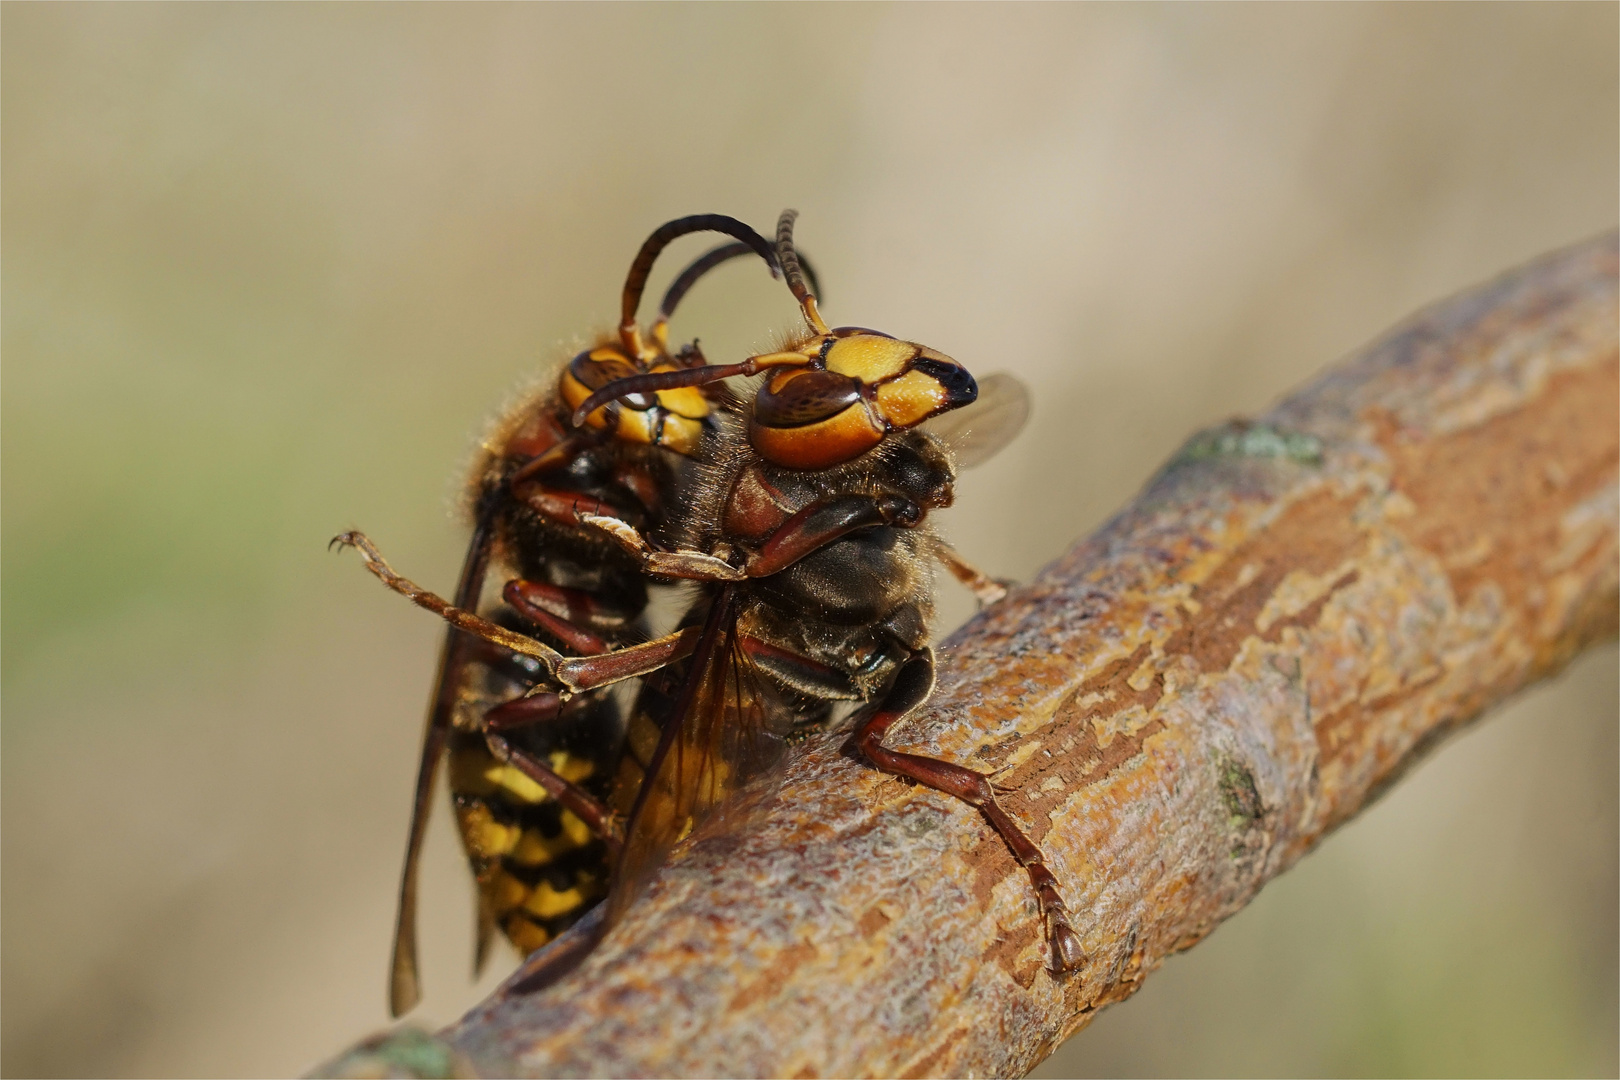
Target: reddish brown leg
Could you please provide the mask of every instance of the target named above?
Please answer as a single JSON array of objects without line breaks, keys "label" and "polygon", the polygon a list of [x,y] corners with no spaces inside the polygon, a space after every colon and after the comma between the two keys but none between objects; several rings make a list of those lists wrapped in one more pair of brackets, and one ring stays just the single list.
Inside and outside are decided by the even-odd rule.
[{"label": "reddish brown leg", "polygon": [[687,550],[668,552],[653,548],[635,527],[628,522],[613,516],[582,511],[576,515],[576,521],[600,529],[640,563],[643,570],[650,574],[691,580],[714,581],[741,581],[746,575],[724,560],[702,552]]},{"label": "reddish brown leg", "polygon": [[574,524],[578,513],[609,514],[620,517],[628,514],[626,510],[605,502],[600,498],[562,489],[546,487],[530,479],[513,486],[513,494],[536,512],[553,520],[570,525]]},{"label": "reddish brown leg", "polygon": [[634,617],[634,613],[609,605],[588,591],[563,587],[544,582],[515,578],[516,585],[508,583],[507,589],[516,589],[524,602],[593,632],[609,632],[621,629]]},{"label": "reddish brown leg", "polygon": [[810,659],[790,650],[777,647],[751,636],[739,635],[738,642],[745,653],[757,663],[764,663],[768,668],[785,669],[794,673],[796,683],[824,683],[834,685],[849,681],[838,670]]},{"label": "reddish brown leg", "polygon": [[538,784],[560,804],[581,819],[591,831],[608,845],[610,859],[617,860],[622,841],[622,820],[593,795],[557,774],[545,763],[493,733],[487,733],[484,739],[491,752],[498,760],[513,766]]},{"label": "reddish brown leg", "polygon": [[845,495],[818,500],[798,511],[779,526],[755,555],[749,558],[746,569],[749,577],[764,577],[777,573],[817,550],[858,529],[879,525],[914,526],[923,518],[923,511],[910,501],[898,496]]},{"label": "reddish brown leg", "polygon": [[692,627],[637,645],[624,647],[601,655],[572,658],[558,664],[555,674],[557,680],[576,692],[593,689],[634,677],[646,675],[691,654],[697,643],[701,628]]},{"label": "reddish brown leg", "polygon": [[1042,912],[1051,953],[1051,968],[1060,973],[1076,970],[1085,960],[1078,937],[1068,922],[1068,914],[1057,888],[1057,880],[1046,865],[1040,850],[998,803],[988,777],[955,764],[921,756],[888,750],[880,744],[888,731],[930,695],[934,680],[934,660],[931,648],[914,653],[901,667],[892,685],[873,713],[857,727],[846,745],[857,750],[882,771],[909,778],[962,800],[979,809],[1028,872]]},{"label": "reddish brown leg", "polygon": [[435,613],[458,629],[521,654],[534,657],[552,671],[566,658],[549,646],[485,620],[471,611],[456,607],[436,594],[397,574],[363,533],[352,531],[335,536],[328,546],[355,547],[361,554],[367,569],[391,589],[405,596],[417,605]]},{"label": "reddish brown leg", "polygon": [[955,578],[974,593],[981,606],[987,606],[998,602],[1005,597],[1010,583],[991,578],[970,563],[943,541],[935,540],[935,555]]},{"label": "reddish brown leg", "polygon": [[543,692],[517,698],[491,708],[484,714],[484,731],[489,732],[503,732],[540,723],[550,722],[558,718],[564,703],[556,693]]},{"label": "reddish brown leg", "polygon": [[603,638],[548,610],[542,604],[548,597],[548,591],[558,591],[542,584],[512,578],[503,589],[503,599],[524,618],[549,632],[575,653],[586,655],[599,655],[609,652],[611,647]]},{"label": "reddish brown leg", "polygon": [[772,576],[855,530],[880,525],[915,526],[922,520],[923,510],[900,496],[848,495],[819,500],[793,514],[774,531],[757,553],[750,555],[742,571],[716,556],[691,550],[665,551],[654,549],[635,527],[620,519],[599,513],[580,512],[576,520],[603,530],[639,561],[649,574],[693,580],[731,581]]},{"label": "reddish brown leg", "polygon": [[458,629],[519,654],[535,658],[546,669],[547,677],[571,692],[579,692],[650,673],[689,654],[695,648],[698,628],[691,628],[651,641],[595,656],[567,657],[541,642],[509,630],[455,605],[395,573],[368,538],[355,531],[336,536],[331,544],[358,548],[369,571],[395,591],[436,614]]},{"label": "reddish brown leg", "polygon": [[518,698],[490,708],[484,715],[483,728],[486,744],[497,759],[515,767],[537,783],[564,807],[575,814],[600,838],[606,843],[615,857],[622,839],[622,823],[595,796],[557,774],[548,764],[519,747],[512,745],[499,733],[558,719],[566,705],[556,693],[542,692]]}]

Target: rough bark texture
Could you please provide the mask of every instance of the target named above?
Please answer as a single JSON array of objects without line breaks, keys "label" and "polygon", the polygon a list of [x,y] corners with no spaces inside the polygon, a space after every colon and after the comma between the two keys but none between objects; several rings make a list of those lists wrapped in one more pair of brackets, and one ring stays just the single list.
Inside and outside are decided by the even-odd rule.
[{"label": "rough bark texture", "polygon": [[1610,233],[1429,309],[1257,420],[1198,434],[1119,516],[944,642],[938,692],[889,744],[991,770],[1056,871],[1089,957],[1082,971],[1061,981],[1051,975],[1027,877],[974,810],[841,757],[835,736],[804,745],[745,831],[707,837],[681,851],[619,928],[570,976],[535,996],[488,1000],[441,1036],[482,1074],[844,1076],[1021,1075],[1106,1005],[1127,998],[1167,955],[1193,945],[1370,800],[1440,738],[1616,630],[1620,363],[1617,359],[1616,237]]}]

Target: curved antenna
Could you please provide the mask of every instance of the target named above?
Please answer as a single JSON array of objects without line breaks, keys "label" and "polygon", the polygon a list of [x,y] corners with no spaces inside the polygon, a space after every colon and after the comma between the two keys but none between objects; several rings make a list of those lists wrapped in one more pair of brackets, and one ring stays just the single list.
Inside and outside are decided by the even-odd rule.
[{"label": "curved antenna", "polygon": [[[713,248],[686,267],[666,291],[660,305],[658,323],[666,322],[671,318],[680,302],[696,282],[711,270],[730,260],[757,251],[750,244],[734,241]],[[801,254],[798,258],[799,265],[808,281],[811,289],[817,296],[821,295],[818,276],[809,260]],[[781,277],[774,251],[770,268],[773,278]]]},{"label": "curved antenna", "polygon": [[612,381],[590,395],[574,411],[570,422],[576,427],[583,425],[585,418],[602,406],[630,395],[706,384],[737,376],[751,376],[769,368],[807,365],[812,357],[798,350],[753,356],[739,363],[727,365],[706,365],[678,370],[657,372],[622,378]]},{"label": "curved antenna", "polygon": [[[685,295],[700,278],[716,267],[735,258],[751,253],[754,249],[748,244],[735,240],[713,248],[689,264],[668,288],[663,297],[659,308],[658,323],[667,322]],[[779,269],[772,258],[769,267],[773,278],[780,277]]]},{"label": "curved antenna", "polygon": [[744,222],[726,215],[714,214],[700,214],[670,221],[656,229],[643,244],[632,264],[626,279],[622,295],[620,333],[625,346],[633,356],[640,356],[643,350],[640,332],[636,324],[636,314],[651,269],[662,250],[675,239],[692,233],[708,231],[720,232],[746,244],[775,271],[776,257],[770,243]]},{"label": "curved antenna", "polygon": [[823,336],[829,332],[818,311],[816,297],[807,286],[792,239],[794,224],[799,212],[791,208],[783,211],[778,221],[776,239],[776,255],[790,289],[799,301],[807,321],[814,332]]},{"label": "curved antenna", "polygon": [[801,252],[795,251],[795,256],[813,294],[818,300],[825,295],[819,281],[819,277],[809,259]]}]

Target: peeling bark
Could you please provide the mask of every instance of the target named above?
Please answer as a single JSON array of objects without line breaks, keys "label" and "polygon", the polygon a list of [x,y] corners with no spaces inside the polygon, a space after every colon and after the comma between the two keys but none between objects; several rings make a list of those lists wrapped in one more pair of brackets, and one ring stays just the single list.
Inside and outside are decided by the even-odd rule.
[{"label": "peeling bark", "polygon": [[683,848],[609,938],[569,977],[533,996],[489,999],[439,1037],[483,1075],[1019,1076],[1108,1004],[1128,997],[1167,955],[1193,945],[1379,793],[1443,736],[1616,631],[1620,368],[1617,356],[1616,235],[1609,234],[1544,259],[1425,311],[1263,416],[1196,435],[1123,512],[944,642],[938,692],[889,744],[991,771],[1057,873],[1089,960],[1077,976],[1053,978],[1027,877],[976,811],[843,758],[834,735],[798,747],[776,789],[760,794],[747,828],[703,837]]}]

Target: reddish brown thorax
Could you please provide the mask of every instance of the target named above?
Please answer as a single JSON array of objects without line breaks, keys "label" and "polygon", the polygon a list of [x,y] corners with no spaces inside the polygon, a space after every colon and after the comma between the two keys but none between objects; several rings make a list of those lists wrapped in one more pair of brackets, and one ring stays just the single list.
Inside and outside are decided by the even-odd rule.
[{"label": "reddish brown thorax", "polygon": [[504,457],[515,459],[528,459],[537,458],[560,443],[567,437],[568,431],[564,426],[566,419],[558,416],[555,410],[541,408],[532,412],[527,419],[508,439],[502,451]]},{"label": "reddish brown thorax", "polygon": [[723,527],[728,534],[746,540],[757,540],[766,537],[780,526],[792,512],[786,506],[780,491],[763,476],[759,464],[755,462],[743,470],[734,483],[726,509]]}]

